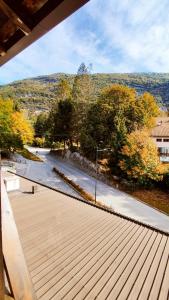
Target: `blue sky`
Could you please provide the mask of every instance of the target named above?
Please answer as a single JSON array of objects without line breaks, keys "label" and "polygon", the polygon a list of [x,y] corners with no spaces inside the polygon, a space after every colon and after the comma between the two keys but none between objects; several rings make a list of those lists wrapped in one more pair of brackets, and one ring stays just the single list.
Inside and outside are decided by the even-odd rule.
[{"label": "blue sky", "polygon": [[115,0],[91,0],[85,6],[29,47],[6,64],[0,68],[0,84],[6,83],[20,79],[59,72],[76,73],[77,69],[81,62],[89,63],[93,63],[93,72],[169,72],[169,20],[168,16],[169,8],[169,0],[121,0],[123,1]]}]

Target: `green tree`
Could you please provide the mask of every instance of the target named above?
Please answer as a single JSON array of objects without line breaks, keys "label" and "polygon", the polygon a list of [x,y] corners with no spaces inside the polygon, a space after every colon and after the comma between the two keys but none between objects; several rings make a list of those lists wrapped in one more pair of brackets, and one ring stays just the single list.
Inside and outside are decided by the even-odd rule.
[{"label": "green tree", "polygon": [[74,126],[73,130],[74,134],[74,139],[78,140],[76,141],[78,142],[80,138],[80,135],[82,131],[85,119],[86,119],[87,111],[91,102],[92,100],[93,102],[93,85],[91,79],[89,68],[88,69],[84,63],[82,63],[78,69],[77,74],[74,79],[74,81],[72,91],[72,99],[74,103],[75,110],[74,111]]},{"label": "green tree", "polygon": [[52,126],[50,131],[51,137],[51,142],[62,141],[65,143],[66,142],[70,143],[70,145],[72,144],[73,124],[73,119],[74,107],[72,102],[71,99],[67,99],[59,101],[57,108],[52,112],[53,126]]},{"label": "green tree", "polygon": [[104,146],[108,146],[110,137],[109,136],[109,131],[107,125],[106,112],[100,103],[95,103],[90,106],[90,107],[87,113],[87,116],[83,125],[83,129],[81,132],[80,139],[80,143],[83,154],[87,157],[91,159],[95,159],[95,155],[96,149],[100,142],[101,141]]},{"label": "green tree", "polygon": [[40,113],[37,117],[37,118],[34,124],[35,135],[36,137],[40,137],[41,138],[45,136],[48,130],[48,117],[46,113]]},{"label": "green tree", "polygon": [[88,69],[84,63],[82,63],[79,67],[76,75],[74,79],[74,81],[72,91],[72,97],[74,101],[86,102],[88,101],[90,96],[88,92],[89,92],[90,84],[90,78]]},{"label": "green tree", "polygon": [[56,93],[55,97],[57,101],[58,102],[63,100],[68,99],[71,97],[71,88],[67,80],[63,79],[62,78],[58,84]]},{"label": "green tree", "polygon": [[59,102],[60,101],[71,98],[71,95],[72,91],[71,87],[69,83],[66,79],[60,79],[59,82],[54,85],[54,88],[55,86],[53,93],[54,91],[54,98],[51,102],[51,107],[50,111],[53,112],[51,111],[55,110]]}]

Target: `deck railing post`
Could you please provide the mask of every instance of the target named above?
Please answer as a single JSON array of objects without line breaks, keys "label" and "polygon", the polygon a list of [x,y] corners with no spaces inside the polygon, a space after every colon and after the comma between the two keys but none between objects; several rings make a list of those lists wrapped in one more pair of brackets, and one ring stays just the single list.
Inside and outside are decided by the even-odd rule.
[{"label": "deck railing post", "polygon": [[4,278],[4,269],[3,258],[2,241],[2,205],[1,201],[2,197],[1,192],[2,194],[1,178],[1,152],[0,155],[0,299],[4,300],[5,295]]}]

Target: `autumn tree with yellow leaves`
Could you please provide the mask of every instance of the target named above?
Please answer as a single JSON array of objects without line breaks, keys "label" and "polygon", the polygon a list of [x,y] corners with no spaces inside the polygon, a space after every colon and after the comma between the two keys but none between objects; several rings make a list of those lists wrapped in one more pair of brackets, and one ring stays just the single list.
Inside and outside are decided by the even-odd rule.
[{"label": "autumn tree with yellow leaves", "polygon": [[137,130],[127,135],[126,145],[122,146],[121,153],[122,157],[120,161],[119,160],[119,165],[122,171],[126,174],[129,179],[133,179],[141,184],[145,184],[151,181],[159,181],[163,179],[164,167],[161,163],[158,155],[158,151],[156,145],[150,137],[148,131],[144,129],[140,131]]},{"label": "autumn tree with yellow leaves", "polygon": [[29,121],[25,119],[24,114],[21,112],[15,111],[17,112],[13,112],[11,117],[12,123],[12,131],[14,134],[18,134],[20,136],[23,143],[24,144],[32,143],[33,139],[33,130],[31,125]]},{"label": "autumn tree with yellow leaves", "polygon": [[0,145],[1,149],[9,150],[13,150],[22,148],[24,144],[31,143],[33,139],[33,131],[32,127],[29,122],[24,116],[22,112],[16,110],[14,103],[12,100],[8,100],[0,99]]},{"label": "autumn tree with yellow leaves", "polygon": [[102,141],[103,147],[111,148],[112,150],[109,162],[110,167],[113,172],[120,173],[121,171],[118,167],[118,163],[121,155],[120,153],[121,149],[126,143],[127,135],[136,130],[140,130],[144,128],[150,128],[154,126],[155,122],[155,118],[159,115],[160,111],[155,99],[150,93],[145,93],[141,95],[137,94],[135,89],[125,86],[117,84],[114,84],[103,89],[97,102],[92,105],[88,111],[84,129],[81,135],[81,147],[84,154],[90,158],[94,158],[96,146],[99,145],[99,141]]}]

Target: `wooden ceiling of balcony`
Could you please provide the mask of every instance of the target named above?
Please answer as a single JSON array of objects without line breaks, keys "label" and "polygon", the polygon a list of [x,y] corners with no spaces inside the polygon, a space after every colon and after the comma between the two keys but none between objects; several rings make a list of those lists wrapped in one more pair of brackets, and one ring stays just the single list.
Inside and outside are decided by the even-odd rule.
[{"label": "wooden ceiling of balcony", "polygon": [[90,0],[22,0],[0,0],[0,65],[2,65],[36,40],[51,29],[58,24],[83,5]]}]

